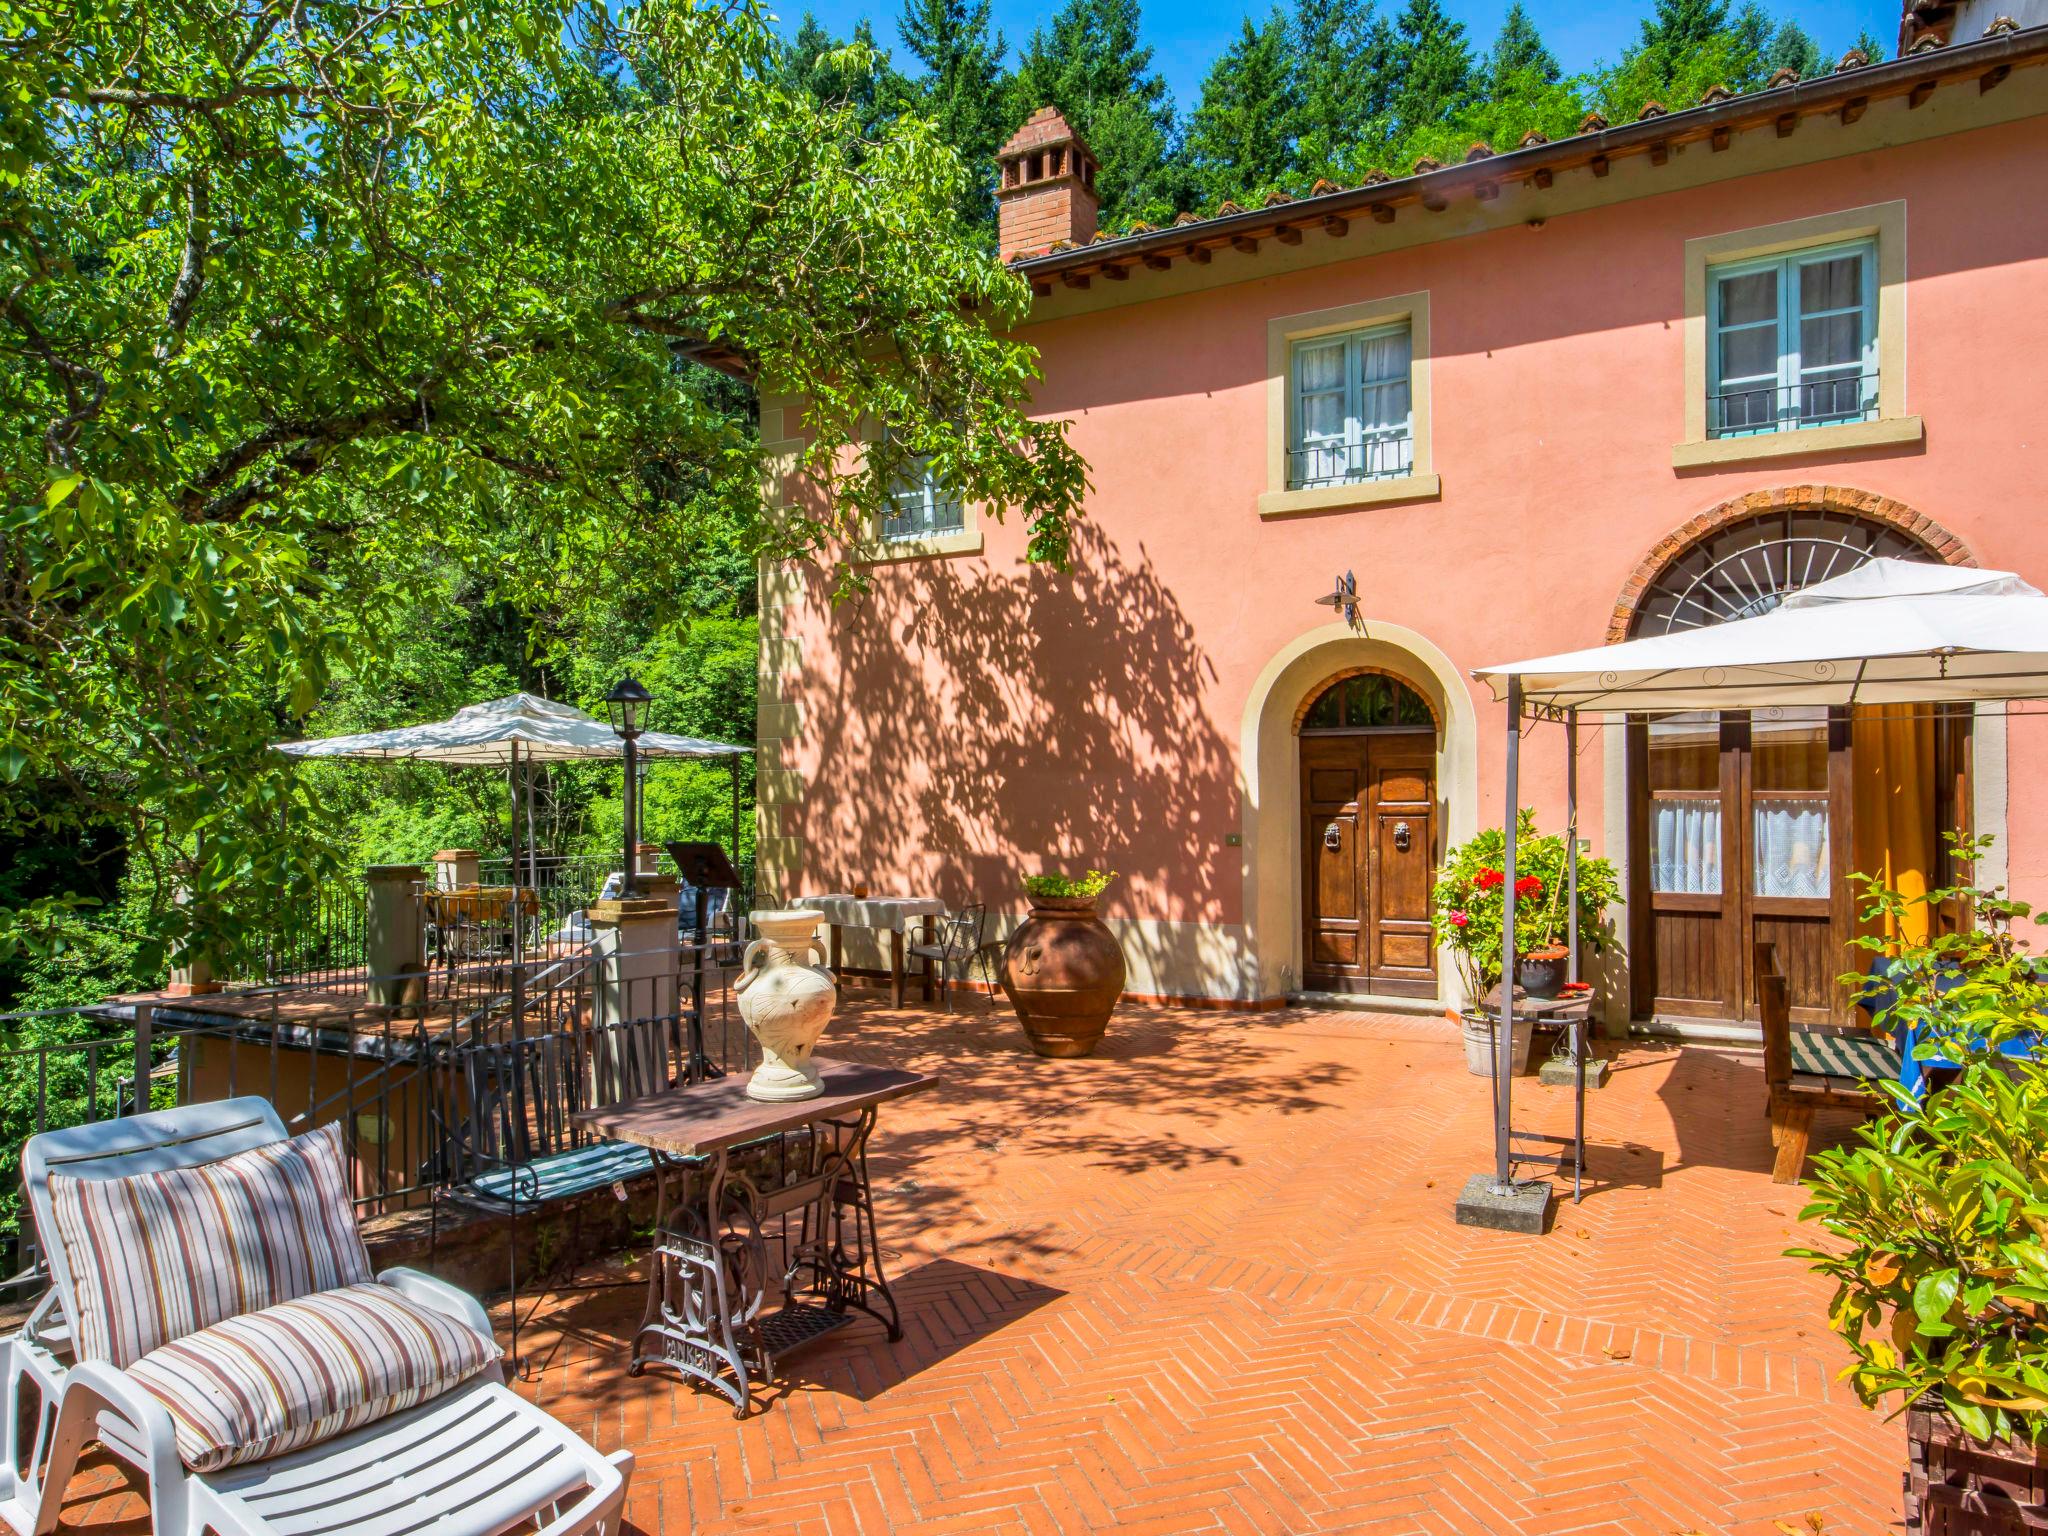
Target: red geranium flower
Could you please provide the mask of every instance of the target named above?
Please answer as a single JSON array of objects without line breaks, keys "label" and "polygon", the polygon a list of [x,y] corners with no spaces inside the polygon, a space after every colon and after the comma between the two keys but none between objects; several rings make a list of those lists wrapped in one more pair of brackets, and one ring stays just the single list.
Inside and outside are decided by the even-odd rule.
[{"label": "red geranium flower", "polygon": [[1468,913],[1462,910],[1453,910],[1449,915],[1449,920],[1454,926],[1463,927],[1468,925],[1470,920]]},{"label": "red geranium flower", "polygon": [[1539,896],[1543,891],[1543,882],[1539,877],[1529,876],[1516,880],[1514,889],[1517,898]]},{"label": "red geranium flower", "polygon": [[1498,869],[1481,868],[1474,878],[1474,885],[1482,891],[1494,889],[1504,883],[1504,873]]}]

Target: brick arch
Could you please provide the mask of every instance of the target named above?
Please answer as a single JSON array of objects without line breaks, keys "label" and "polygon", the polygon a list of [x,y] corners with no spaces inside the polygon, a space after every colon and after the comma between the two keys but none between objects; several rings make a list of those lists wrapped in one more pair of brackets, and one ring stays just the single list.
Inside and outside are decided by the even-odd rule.
[{"label": "brick arch", "polygon": [[1332,672],[1305,695],[1294,711],[1292,729],[1298,734],[1307,715],[1317,700],[1340,683],[1352,677],[1368,674],[1384,676],[1397,683],[1418,698],[1429,712],[1436,730],[1441,736],[1443,721],[1437,705],[1428,692],[1411,678],[1392,668],[1372,665],[1354,665]]},{"label": "brick arch", "polygon": [[1847,514],[1888,526],[1913,538],[1944,562],[1961,566],[1976,566],[1976,557],[1956,534],[1897,500],[1851,487],[1806,484],[1759,489],[1730,499],[1698,515],[1662,538],[1639,563],[1624,584],[1610,619],[1607,637],[1609,644],[1628,639],[1639,603],[1666,568],[1685,553],[1723,528],[1762,514],[1792,510],[1824,511]]}]

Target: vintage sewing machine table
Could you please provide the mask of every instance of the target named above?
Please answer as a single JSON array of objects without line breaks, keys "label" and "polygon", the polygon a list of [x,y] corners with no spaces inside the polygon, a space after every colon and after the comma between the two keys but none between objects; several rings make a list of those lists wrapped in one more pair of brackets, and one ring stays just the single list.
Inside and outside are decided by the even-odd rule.
[{"label": "vintage sewing machine table", "polygon": [[[576,1123],[595,1135],[648,1148],[656,1163],[658,1225],[645,1316],[636,1337],[631,1372],[638,1376],[650,1362],[667,1365],[724,1393],[742,1418],[750,1408],[750,1381],[772,1379],[778,1357],[845,1324],[856,1309],[886,1324],[892,1342],[902,1337],[897,1306],[882,1271],[864,1153],[882,1103],[931,1088],[934,1078],[913,1072],[816,1058],[825,1092],[797,1103],[758,1103],[745,1097],[746,1077],[734,1075],[578,1113]],[[772,1246],[781,1266],[778,1309],[765,1312]]]}]

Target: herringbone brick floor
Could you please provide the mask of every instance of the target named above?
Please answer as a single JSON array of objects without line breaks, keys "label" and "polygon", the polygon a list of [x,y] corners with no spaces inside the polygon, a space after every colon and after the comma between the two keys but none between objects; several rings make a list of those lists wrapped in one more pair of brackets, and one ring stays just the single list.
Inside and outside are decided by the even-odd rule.
[{"label": "herringbone brick floor", "polygon": [[[628,1516],[645,1533],[1316,1533],[1879,1533],[1895,1527],[1904,1437],[1832,1381],[1844,1357],[1825,1329],[1826,1288],[1781,1251],[1799,1240],[1800,1191],[1772,1185],[1759,1056],[1733,1049],[1628,1047],[1589,1104],[1590,1192],[1540,1240],[1458,1228],[1450,1217],[1457,1188],[1490,1160],[1486,1083],[1465,1074],[1453,1027],[1439,1020],[1298,1011],[1255,1016],[1125,1008],[1096,1059],[1065,1063],[1031,1058],[1006,1015],[887,1010],[854,996],[830,1030],[827,1052],[936,1072],[941,1089],[884,1110],[871,1159],[883,1238],[905,1316],[899,1345],[865,1320],[797,1356],[750,1420],[668,1377],[625,1375],[639,1295],[618,1291],[549,1299],[523,1342],[543,1367],[528,1391],[603,1448],[630,1445],[639,1459]],[[134,1498],[80,1492],[65,1523],[143,1530]],[[1569,1122],[1569,1092],[1519,1082],[1520,1124],[1558,1130]]]}]

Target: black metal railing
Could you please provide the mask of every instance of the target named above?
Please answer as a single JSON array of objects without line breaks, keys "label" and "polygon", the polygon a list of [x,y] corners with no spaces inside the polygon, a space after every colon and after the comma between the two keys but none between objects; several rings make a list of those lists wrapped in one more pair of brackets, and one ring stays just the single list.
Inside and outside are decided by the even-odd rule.
[{"label": "black metal railing", "polygon": [[[733,1006],[731,982],[751,926],[742,919],[735,928],[672,943],[664,933],[644,948],[622,947],[616,933],[572,954],[461,965],[442,976],[355,977],[345,989],[325,979],[191,996],[1,1016],[0,1128],[0,1301],[25,1299],[44,1284],[34,1230],[18,1193],[20,1147],[32,1134],[192,1103],[255,1095],[273,1104],[292,1135],[339,1122],[351,1165],[355,1206],[365,1220],[421,1205],[465,1174],[449,1109],[467,1102],[456,1079],[468,1054],[504,1047],[520,1060],[584,1060],[596,1043],[657,1019],[672,1044],[653,1075],[676,1085],[753,1068],[760,1054]],[[545,1096],[525,1107],[532,1118],[560,1108]],[[544,1126],[533,1118],[533,1146],[548,1144]]]},{"label": "black metal railing", "polygon": [[1406,431],[1395,434],[1374,436],[1357,443],[1333,443],[1309,445],[1289,451],[1287,466],[1289,489],[1307,489],[1401,476],[1412,472],[1413,437]]},{"label": "black metal railing", "polygon": [[1765,385],[1730,388],[1709,394],[1707,431],[1710,438],[1833,425],[1876,419],[1878,414],[1878,376],[1873,373],[1804,381],[1790,386]]},{"label": "black metal railing", "polygon": [[367,959],[364,884],[358,879],[328,881],[305,893],[282,896],[265,913],[260,929],[228,972],[235,977],[271,982],[286,978],[329,981],[359,974]]}]

